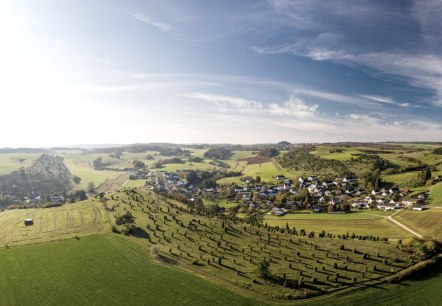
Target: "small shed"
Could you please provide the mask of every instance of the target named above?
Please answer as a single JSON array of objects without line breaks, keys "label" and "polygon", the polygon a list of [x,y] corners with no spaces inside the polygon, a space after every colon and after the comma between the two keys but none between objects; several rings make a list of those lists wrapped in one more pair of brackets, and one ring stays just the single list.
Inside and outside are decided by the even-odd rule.
[{"label": "small shed", "polygon": [[34,223],[33,219],[26,219],[25,218],[24,223],[26,226],[30,226],[34,224]]}]

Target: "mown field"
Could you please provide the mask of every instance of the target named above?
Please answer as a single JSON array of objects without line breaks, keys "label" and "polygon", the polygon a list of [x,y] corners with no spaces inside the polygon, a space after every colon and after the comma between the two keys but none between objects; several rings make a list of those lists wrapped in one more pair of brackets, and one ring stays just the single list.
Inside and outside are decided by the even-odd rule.
[{"label": "mown field", "polygon": [[[110,222],[102,203],[85,201],[73,204],[67,204],[61,207],[7,210],[0,212],[0,246],[13,246],[23,244],[37,243],[68,238],[76,236],[82,236],[97,233],[109,232],[110,228]],[[34,219],[34,225],[30,226],[24,225],[24,219],[29,218]]]},{"label": "mown field", "polygon": [[393,217],[393,218],[411,228],[419,233],[425,237],[428,237],[442,242],[442,209],[429,209],[431,210],[418,211],[414,211],[406,210],[401,212]]},{"label": "mown field", "polygon": [[286,215],[283,217],[269,216],[265,216],[264,222],[271,226],[277,226],[284,227],[288,224],[291,227],[295,227],[299,229],[304,229],[313,230],[317,233],[323,231],[338,234],[354,233],[357,235],[370,235],[383,237],[387,237],[394,240],[412,237],[409,233],[398,227],[393,224],[387,218],[371,216],[368,215],[363,217],[361,216],[354,217],[347,215],[313,214],[309,215],[305,214],[294,214],[292,215]]}]

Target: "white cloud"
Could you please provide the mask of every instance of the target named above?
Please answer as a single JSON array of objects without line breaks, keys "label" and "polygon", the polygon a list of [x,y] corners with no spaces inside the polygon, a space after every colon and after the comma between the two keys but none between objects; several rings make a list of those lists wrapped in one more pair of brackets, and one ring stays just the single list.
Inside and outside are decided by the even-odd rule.
[{"label": "white cloud", "polygon": [[292,96],[286,101],[282,103],[270,103],[268,106],[263,103],[252,100],[227,96],[202,93],[192,93],[185,96],[188,97],[217,104],[219,111],[227,112],[231,111],[252,114],[268,114],[278,116],[287,116],[295,118],[305,119],[313,117],[317,111],[319,105],[308,105],[299,98]]},{"label": "white cloud", "polygon": [[310,118],[314,116],[319,106],[317,104],[309,106],[305,102],[300,99],[296,97],[291,96],[289,100],[284,102],[283,105],[275,103],[270,104],[269,107],[270,113],[277,115],[292,116],[297,118],[304,119]]}]

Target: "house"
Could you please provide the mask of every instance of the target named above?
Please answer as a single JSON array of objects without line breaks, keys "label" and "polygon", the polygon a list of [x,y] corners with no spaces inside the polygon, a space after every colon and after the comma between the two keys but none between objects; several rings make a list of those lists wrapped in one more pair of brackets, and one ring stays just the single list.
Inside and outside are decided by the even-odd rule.
[{"label": "house", "polygon": [[402,205],[409,207],[417,204],[421,204],[422,202],[422,200],[421,199],[413,198],[403,198],[402,201]]},{"label": "house", "polygon": [[286,179],[284,175],[278,174],[280,175],[277,175],[274,177],[278,180],[285,180]]},{"label": "house", "polygon": [[421,211],[425,209],[425,205],[421,204],[413,204],[411,209],[414,211]]},{"label": "house", "polygon": [[322,205],[314,205],[313,208],[313,212],[316,213],[325,213],[327,211],[327,207]]},{"label": "house", "polygon": [[286,210],[285,212],[282,208],[275,207],[274,206],[268,214],[270,215],[281,216],[285,214],[286,214]]},{"label": "house", "polygon": [[406,195],[409,193],[409,188],[401,188],[400,191],[401,194]]}]

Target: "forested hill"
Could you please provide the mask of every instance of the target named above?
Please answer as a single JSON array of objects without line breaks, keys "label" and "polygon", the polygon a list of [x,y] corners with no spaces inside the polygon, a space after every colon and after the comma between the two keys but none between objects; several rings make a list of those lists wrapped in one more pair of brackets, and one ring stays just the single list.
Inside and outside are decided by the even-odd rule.
[{"label": "forested hill", "polygon": [[0,176],[0,193],[6,194],[23,195],[29,195],[33,194],[38,195],[43,195],[66,192],[72,189],[74,176],[73,176],[65,165],[62,157],[44,154],[37,158],[29,168],[22,168],[7,175]]}]

